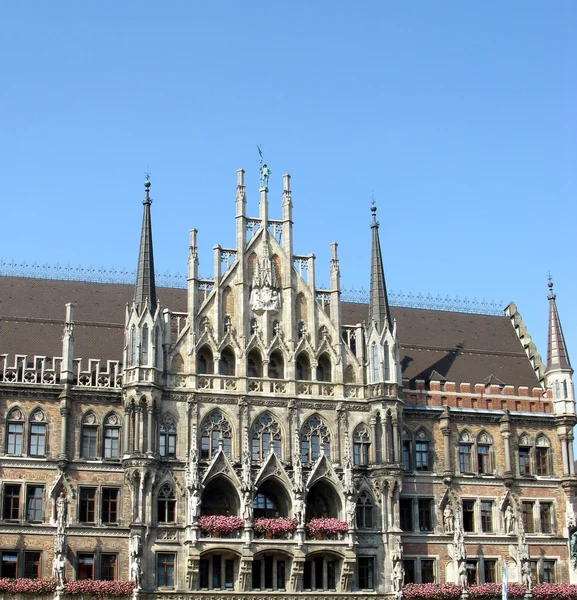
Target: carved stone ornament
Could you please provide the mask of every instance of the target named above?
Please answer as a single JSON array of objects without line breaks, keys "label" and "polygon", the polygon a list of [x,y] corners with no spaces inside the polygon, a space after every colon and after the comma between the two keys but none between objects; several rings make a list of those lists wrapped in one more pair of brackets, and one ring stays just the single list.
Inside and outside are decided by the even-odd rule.
[{"label": "carved stone ornament", "polygon": [[268,244],[266,240],[263,246],[262,258],[256,261],[252,284],[252,288],[250,296],[250,304],[252,309],[256,314],[260,314],[266,311],[275,312],[279,310],[281,306],[280,286],[277,277],[275,266],[269,256]]}]

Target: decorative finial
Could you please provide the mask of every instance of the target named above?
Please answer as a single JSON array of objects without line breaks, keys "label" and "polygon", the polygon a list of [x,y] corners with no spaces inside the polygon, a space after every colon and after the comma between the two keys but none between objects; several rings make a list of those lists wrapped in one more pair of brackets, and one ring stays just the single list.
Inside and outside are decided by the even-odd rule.
[{"label": "decorative finial", "polygon": [[149,190],[151,185],[150,178],[150,174],[151,176],[147,165],[147,170],[145,173],[145,184],[144,182],[145,190],[145,197],[143,200],[143,204],[151,204],[152,202],[149,195]]},{"label": "decorative finial", "polygon": [[553,301],[556,297],[556,295],[553,291],[553,283],[550,271],[548,273],[548,286],[549,290],[548,299]]},{"label": "decorative finial", "polygon": [[257,148],[259,153],[260,161],[260,166],[259,170],[260,174],[260,190],[268,190],[268,183],[271,172],[266,163],[264,163],[263,155],[262,151],[261,146],[257,144]]},{"label": "decorative finial", "polygon": [[371,195],[371,204],[372,222],[371,226],[378,226],[378,222],[376,220],[376,212],[377,210],[375,197],[373,192]]}]

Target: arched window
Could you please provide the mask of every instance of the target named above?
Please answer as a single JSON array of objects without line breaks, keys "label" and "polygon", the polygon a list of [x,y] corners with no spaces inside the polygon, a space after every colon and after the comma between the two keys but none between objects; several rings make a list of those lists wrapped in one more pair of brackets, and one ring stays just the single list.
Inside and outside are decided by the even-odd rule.
[{"label": "arched window", "polygon": [[285,554],[273,554],[268,551],[253,558],[252,565],[252,590],[282,591],[286,591],[287,580],[290,575],[290,562]]},{"label": "arched window", "polygon": [[518,438],[518,457],[519,475],[524,476],[531,475],[532,471],[531,466],[531,454],[532,442],[530,437],[525,433]]},{"label": "arched window", "polygon": [[341,568],[341,560],[339,556],[328,553],[326,554],[317,554],[306,558],[303,569],[303,590],[309,590],[332,591],[336,590],[337,582],[339,581]]},{"label": "arched window", "polygon": [[406,471],[412,471],[414,462],[413,460],[412,443],[412,436],[407,428],[403,428],[402,435],[402,459],[403,469]]},{"label": "arched window", "polygon": [[161,362],[158,357],[162,357],[162,348],[160,336],[160,328],[157,326],[155,329],[155,343],[154,352],[153,356],[154,362],[153,366],[160,367]]},{"label": "arched window", "polygon": [[148,325],[144,324],[142,328],[141,350],[141,359],[140,364],[146,366],[148,365],[149,349],[149,334]]},{"label": "arched window", "polygon": [[372,378],[373,382],[379,381],[379,364],[378,349],[377,345],[374,341],[371,347],[372,353]]},{"label": "arched window", "polygon": [[177,434],[175,421],[173,416],[167,413],[163,416],[159,431],[159,452],[160,456],[168,458],[176,458],[176,436]]},{"label": "arched window", "polygon": [[121,446],[120,442],[121,436],[121,430],[120,426],[121,422],[119,418],[116,414],[112,413],[105,418],[103,431],[104,439],[104,459],[120,459],[120,450]]},{"label": "arched window", "polygon": [[414,456],[414,467],[416,471],[428,471],[432,470],[431,449],[432,443],[432,439],[428,431],[422,428],[416,432],[415,436],[414,447],[415,451]]},{"label": "arched window", "polygon": [[356,524],[358,529],[372,529],[374,525],[373,522],[373,502],[370,494],[366,491],[362,491],[359,495],[356,506]]},{"label": "arched window", "polygon": [[98,434],[99,428],[96,416],[92,411],[87,412],[82,419],[81,436],[81,457],[87,459],[96,459],[98,455]]},{"label": "arched window", "polygon": [[253,506],[255,518],[262,517],[271,518],[275,518],[280,516],[279,508],[277,500],[269,493],[267,494],[260,492],[255,495]]},{"label": "arched window", "polygon": [[310,363],[307,353],[302,352],[297,356],[296,363],[296,380],[302,380],[309,381],[311,378],[311,374]]},{"label": "arched window", "polygon": [[254,349],[249,352],[247,363],[247,376],[250,377],[258,378],[262,377],[262,360],[259,350]]},{"label": "arched window", "polygon": [[384,379],[385,381],[389,381],[391,377],[390,374],[390,355],[389,346],[388,342],[385,342],[384,349],[384,359],[383,363],[384,375]]},{"label": "arched window", "polygon": [[157,505],[158,523],[174,523],[176,520],[176,500],[174,492],[171,486],[166,482],[161,488],[158,494]]},{"label": "arched window", "polygon": [[275,351],[271,354],[268,366],[268,374],[269,378],[280,379],[284,379],[284,363],[282,355],[279,351]]},{"label": "arched window", "polygon": [[7,440],[6,453],[9,455],[19,455],[23,454],[24,426],[24,416],[22,412],[19,408],[13,408],[10,412],[7,418]]},{"label": "arched window", "polygon": [[130,366],[136,366],[137,362],[137,337],[136,328],[133,324],[130,331],[130,341],[129,356],[129,360]]},{"label": "arched window", "polygon": [[364,424],[360,424],[356,428],[353,435],[353,461],[355,466],[367,466],[369,463],[370,436],[368,427]]},{"label": "arched window", "polygon": [[30,419],[29,444],[28,454],[31,456],[42,457],[46,455],[47,443],[46,435],[47,431],[46,417],[45,413],[41,409],[37,409],[32,414]]},{"label": "arched window", "polygon": [[227,347],[222,350],[220,357],[219,364],[219,374],[226,376],[235,376],[235,365],[236,361],[234,353],[230,347]]},{"label": "arched window", "polygon": [[460,472],[469,474],[473,472],[472,455],[473,439],[468,431],[463,431],[459,438],[459,460]]},{"label": "arched window", "polygon": [[551,473],[551,464],[550,443],[548,438],[544,435],[540,435],[536,438],[535,449],[535,474],[539,476],[549,476]]},{"label": "arched window", "polygon": [[493,465],[492,446],[493,442],[491,437],[488,433],[483,431],[479,435],[477,439],[477,472],[480,474],[491,474],[493,471]]},{"label": "arched window", "polygon": [[203,423],[201,427],[201,458],[206,459],[214,455],[218,449],[220,441],[222,442],[223,450],[230,459],[231,453],[231,428],[229,423],[224,417],[220,411],[217,410],[212,412],[209,416]]},{"label": "arched window", "polygon": [[330,450],[330,434],[328,428],[320,418],[315,415],[308,420],[303,427],[301,434],[301,459],[303,463],[307,463],[316,461],[320,455],[321,445],[323,446],[325,455],[329,456]]},{"label": "arched window", "polygon": [[172,359],[172,371],[175,373],[180,373],[184,372],[184,362],[182,357],[178,352]]},{"label": "arched window", "polygon": [[331,381],[332,377],[331,361],[326,353],[324,353],[318,358],[317,375],[317,381]]},{"label": "arched window", "polygon": [[214,373],[214,369],[213,354],[211,349],[207,346],[203,346],[198,352],[197,363],[197,374],[207,374],[211,375]]},{"label": "arched window", "polygon": [[271,452],[271,447],[276,456],[280,457],[281,434],[279,424],[270,413],[267,412],[259,417],[253,424],[252,445],[252,459],[257,461],[262,460]]}]

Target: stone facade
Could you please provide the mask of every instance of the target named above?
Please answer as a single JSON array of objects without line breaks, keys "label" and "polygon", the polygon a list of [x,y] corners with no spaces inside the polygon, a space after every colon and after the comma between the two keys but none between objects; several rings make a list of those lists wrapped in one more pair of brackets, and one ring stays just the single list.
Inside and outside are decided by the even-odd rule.
[{"label": "stone facade", "polygon": [[[464,315],[389,308],[375,207],[373,211],[369,305],[342,303],[337,245],[332,244],[328,290],[317,289],[314,256],[293,254],[290,176],[284,175],[280,220],[268,218],[268,174],[261,186],[258,218],[247,217],[244,172],[239,170],[236,195],[236,248],[214,248],[214,279],[199,279],[196,229],[190,231],[188,286],[177,306],[162,303],[169,292],[155,287],[149,190],[147,181],[136,290],[124,314],[123,350],[98,357],[77,356],[83,328],[95,327],[91,346],[114,337],[115,325],[73,321],[79,289],[59,288],[55,297],[66,310],[61,352],[40,357],[23,328],[24,316],[5,314],[7,337],[0,333],[0,469],[2,513],[0,549],[2,576],[50,576],[59,556],[64,557],[64,578],[135,579],[142,594],[152,598],[225,595],[274,591],[278,595],[314,597],[317,592],[395,594],[405,582],[498,582],[507,563],[510,581],[521,580],[521,567],[531,568],[533,581],[569,582],[576,579],[568,542],[576,526],[573,502],[576,482],[572,449],[575,414],[572,376],[552,291],[549,360],[543,366],[513,303],[501,318],[469,314],[465,345],[432,336],[434,319],[453,324]],[[27,316],[40,337],[52,335],[39,297]],[[208,530],[207,516],[241,517],[234,530]],[[12,286],[49,285],[0,277],[0,297],[15,294]],[[84,284],[86,303],[113,290]],[[334,529],[315,533],[307,523],[320,518]],[[499,334],[475,345],[477,332],[489,327]],[[273,529],[280,517],[290,524],[288,533]],[[414,338],[403,341],[403,322]],[[16,347],[3,354],[3,338]]]}]

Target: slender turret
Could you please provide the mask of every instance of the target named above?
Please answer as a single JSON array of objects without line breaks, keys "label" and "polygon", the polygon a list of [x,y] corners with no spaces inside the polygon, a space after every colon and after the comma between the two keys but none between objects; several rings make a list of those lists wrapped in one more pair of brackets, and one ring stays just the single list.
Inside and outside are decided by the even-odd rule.
[{"label": "slender turret", "polygon": [[556,295],[553,291],[553,281],[550,279],[548,284],[549,290],[548,298],[549,302],[549,320],[548,343],[546,375],[555,370],[567,370],[572,372],[567,349],[556,305]]},{"label": "slender turret", "polygon": [[388,323],[390,329],[392,326],[384,273],[378,229],[379,229],[379,224],[376,219],[376,205],[371,206],[372,220],[371,226],[372,235],[370,290],[369,324],[374,324],[380,333]]},{"label": "slender turret", "polygon": [[152,233],[150,207],[152,202],[149,193],[151,183],[147,174],[145,185],[145,197],[143,200],[144,207],[137,272],[134,302],[139,313],[147,302],[152,313],[155,312],[157,304],[155,280],[153,254]]}]

